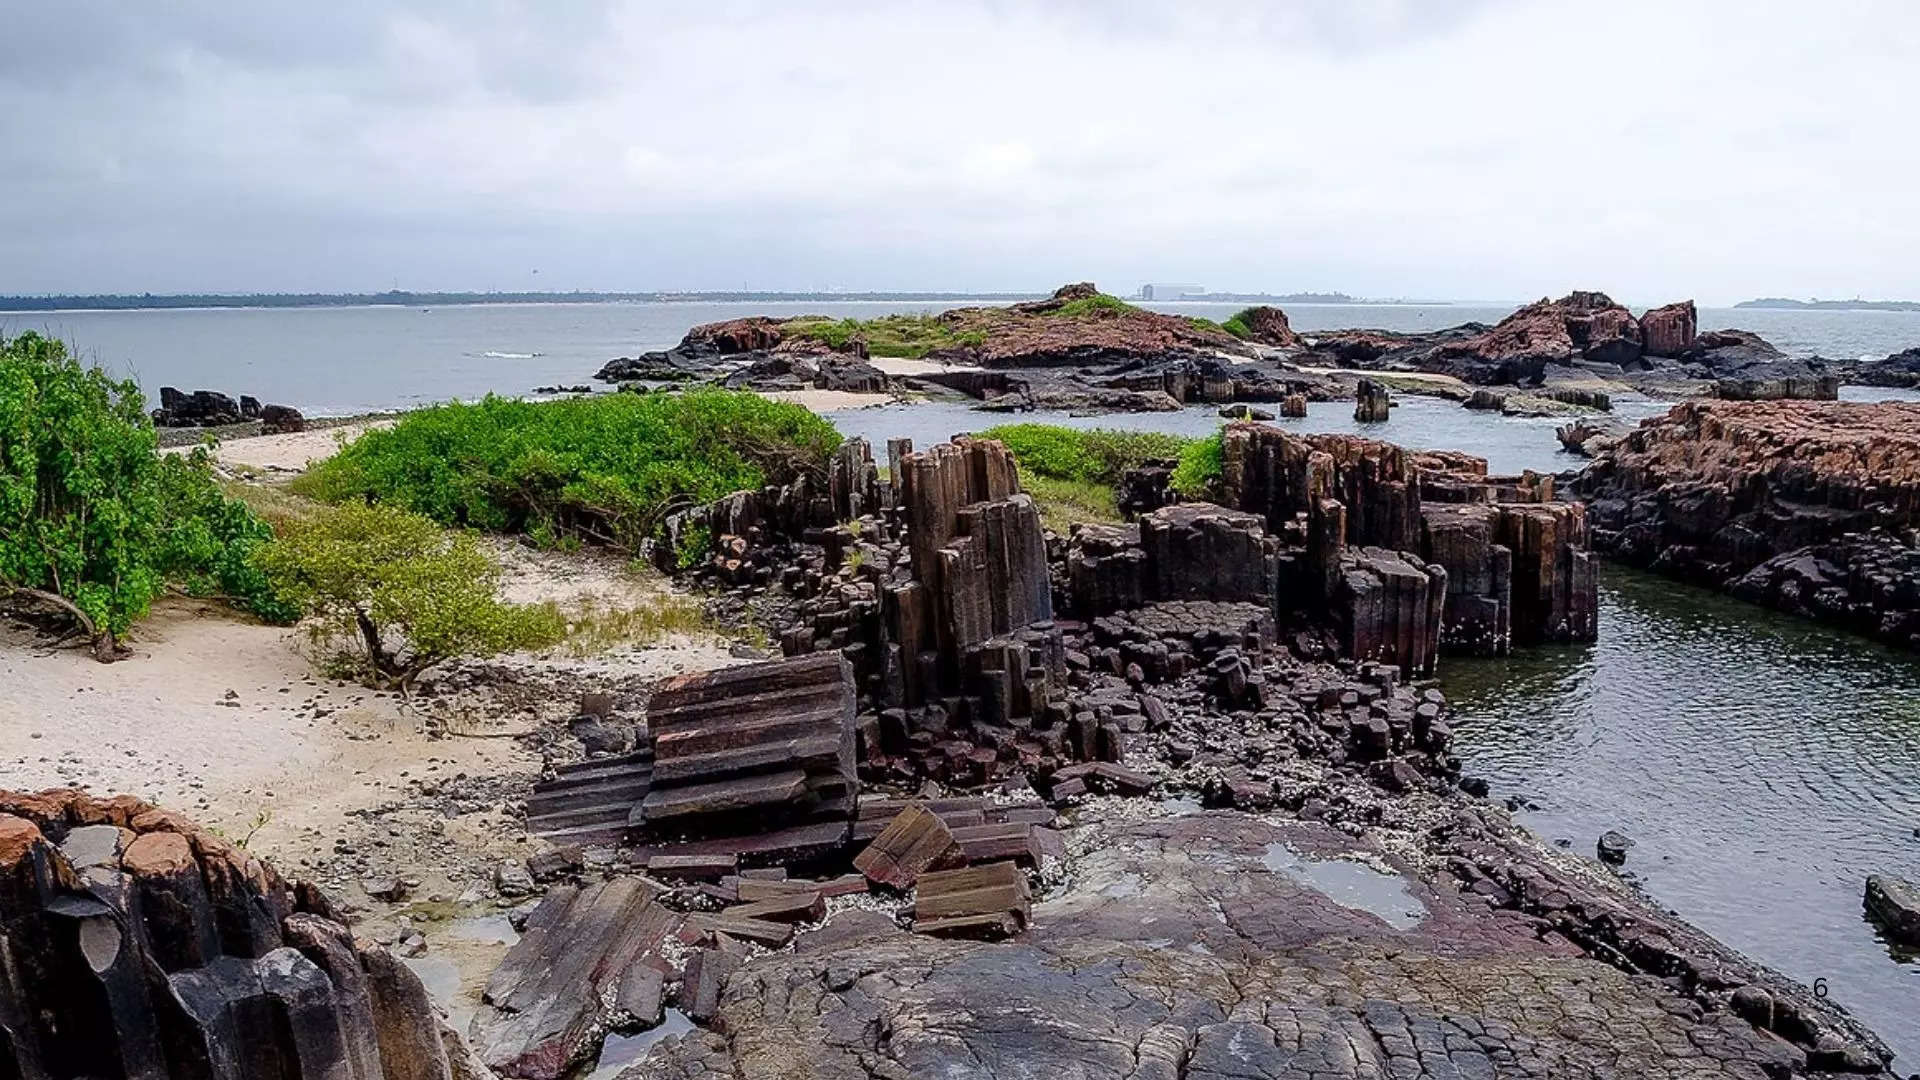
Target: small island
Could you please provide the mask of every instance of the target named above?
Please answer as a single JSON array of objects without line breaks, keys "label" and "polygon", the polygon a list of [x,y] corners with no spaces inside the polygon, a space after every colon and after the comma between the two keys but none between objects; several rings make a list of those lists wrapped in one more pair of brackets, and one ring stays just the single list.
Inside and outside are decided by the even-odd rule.
[{"label": "small island", "polygon": [[1920,301],[1872,300],[1855,299],[1841,300],[1796,299],[1775,297],[1766,297],[1743,301],[1733,306],[1737,309],[1822,310],[1866,311],[1896,311],[1909,312],[1920,311]]}]

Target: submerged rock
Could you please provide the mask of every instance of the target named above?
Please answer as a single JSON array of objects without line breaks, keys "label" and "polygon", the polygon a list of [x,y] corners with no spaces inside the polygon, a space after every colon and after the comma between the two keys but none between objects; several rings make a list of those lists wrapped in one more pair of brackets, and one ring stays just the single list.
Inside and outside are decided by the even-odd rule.
[{"label": "submerged rock", "polygon": [[1613,830],[1607,830],[1601,834],[1596,845],[1597,855],[1602,862],[1615,866],[1622,865],[1626,862],[1629,850],[1635,846],[1635,842],[1623,833]]}]

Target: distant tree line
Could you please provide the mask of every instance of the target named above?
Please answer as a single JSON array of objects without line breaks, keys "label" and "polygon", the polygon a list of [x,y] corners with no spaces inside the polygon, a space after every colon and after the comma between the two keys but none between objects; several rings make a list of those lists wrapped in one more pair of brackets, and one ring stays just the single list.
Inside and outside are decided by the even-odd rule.
[{"label": "distant tree line", "polygon": [[169,294],[79,294],[28,296],[0,296],[0,311],[113,310],[200,308],[287,308],[369,306],[418,307],[526,303],[645,302],[834,302],[859,301],[934,302],[1038,299],[1044,293],[867,292],[768,292],[764,291],[688,292],[417,292],[392,290],[378,293]]}]

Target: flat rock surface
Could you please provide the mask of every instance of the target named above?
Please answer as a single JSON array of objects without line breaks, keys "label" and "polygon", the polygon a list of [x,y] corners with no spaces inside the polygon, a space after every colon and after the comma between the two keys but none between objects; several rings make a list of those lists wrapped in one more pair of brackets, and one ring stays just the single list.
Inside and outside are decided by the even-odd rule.
[{"label": "flat rock surface", "polygon": [[711,1029],[668,1042],[628,1077],[1047,1077],[1051,1078],[1508,1077],[1751,1077],[1792,1074],[1804,1066],[1801,1052],[1726,1012],[1711,1012],[1654,980],[1626,975],[1512,912],[1497,910],[1450,885],[1431,886],[1396,860],[1323,825],[1271,823],[1238,813],[1212,812],[1082,830],[1067,885],[1033,910],[1033,931],[1015,943],[985,944],[894,936],[754,959],[730,978]]}]

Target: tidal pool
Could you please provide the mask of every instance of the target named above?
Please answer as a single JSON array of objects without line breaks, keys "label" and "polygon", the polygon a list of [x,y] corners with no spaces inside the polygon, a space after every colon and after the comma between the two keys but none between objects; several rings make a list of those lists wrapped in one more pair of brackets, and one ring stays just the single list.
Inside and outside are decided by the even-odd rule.
[{"label": "tidal pool", "polygon": [[1412,929],[1423,921],[1427,913],[1426,905],[1410,892],[1403,877],[1348,859],[1308,859],[1282,842],[1267,845],[1262,860],[1267,869],[1315,889],[1341,906],[1371,914],[1398,930]]},{"label": "tidal pool", "polygon": [[1601,573],[1599,642],[1589,646],[1532,649],[1502,660],[1445,659],[1442,681],[1456,712],[1457,749],[1469,773],[1487,778],[1497,799],[1519,794],[1539,807],[1517,815],[1531,829],[1591,857],[1600,832],[1617,828],[1636,840],[1625,867],[1657,901],[1732,947],[1809,985],[1816,981],[1897,1049],[1904,1072],[1920,1065],[1920,962],[1888,944],[1862,913],[1862,892],[1869,873],[1920,878],[1920,658],[1645,573],[1610,567]]}]

